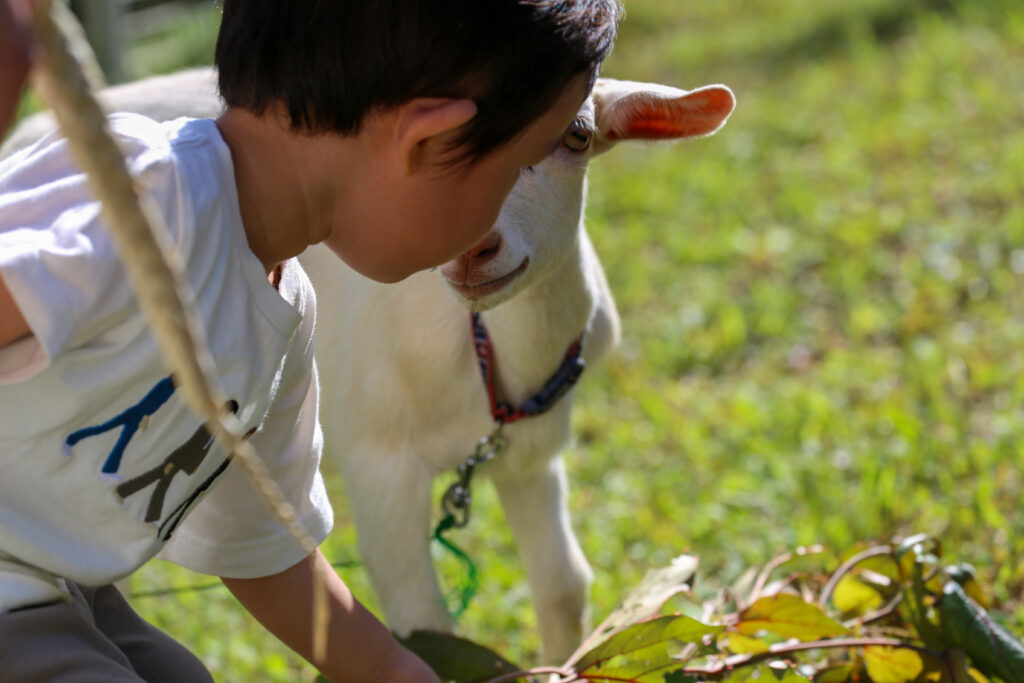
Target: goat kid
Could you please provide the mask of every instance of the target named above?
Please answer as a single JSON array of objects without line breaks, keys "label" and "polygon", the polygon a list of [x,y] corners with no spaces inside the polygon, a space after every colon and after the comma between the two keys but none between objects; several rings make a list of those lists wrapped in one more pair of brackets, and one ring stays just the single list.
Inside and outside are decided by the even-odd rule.
[{"label": "goat kid", "polygon": [[[391,628],[402,634],[419,629],[447,631],[453,627],[429,556],[429,525],[436,509],[430,493],[433,477],[453,471],[494,427],[466,310],[479,311],[493,342],[495,387],[500,398],[518,407],[539,390],[561,364],[568,348],[583,334],[583,358],[588,365],[598,362],[618,340],[619,320],[603,271],[584,227],[585,170],[590,158],[627,139],[666,139],[707,135],[719,129],[735,105],[730,90],[717,85],[689,93],[661,86],[601,79],[555,153],[521,175],[490,234],[470,251],[433,272],[419,273],[396,285],[380,285],[336,264],[332,254],[312,249],[303,260],[318,292],[318,361],[323,382],[322,418],[327,452],[340,463],[359,536],[359,547]],[[545,413],[506,425],[502,430],[508,445],[504,453],[481,469],[492,479],[527,570],[546,662],[561,664],[578,645],[586,627],[587,591],[592,573],[571,528],[566,498],[566,473],[559,453],[570,440],[571,393]]]},{"label": "goat kid", "polygon": [[[493,343],[494,388],[499,399],[518,406],[542,388],[582,333],[582,357],[589,366],[604,357],[619,337],[619,320],[606,279],[583,223],[588,160],[624,140],[666,140],[710,135],[724,125],[735,104],[729,88],[712,85],[689,92],[660,85],[600,79],[556,151],[540,164],[523,171],[491,232],[474,248],[434,272],[419,273],[398,284],[382,285],[357,274],[322,246],[310,249],[300,259],[318,294],[316,355],[322,386],[321,418],[327,455],[339,463],[358,533],[360,551],[390,627],[402,636],[416,630],[452,631],[453,625],[431,561],[429,531],[435,509],[430,490],[434,477],[453,472],[495,427],[466,309],[479,313]],[[480,471],[491,477],[526,567],[546,662],[561,663],[578,646],[586,627],[587,593],[592,573],[569,524],[566,473],[560,454],[570,440],[571,391],[544,413],[503,426],[508,448]],[[108,109],[133,111],[164,119],[180,116],[216,116],[220,109],[211,72],[200,69],[110,89],[103,94]],[[38,118],[19,128],[3,147],[4,154],[29,143],[52,125]]]}]

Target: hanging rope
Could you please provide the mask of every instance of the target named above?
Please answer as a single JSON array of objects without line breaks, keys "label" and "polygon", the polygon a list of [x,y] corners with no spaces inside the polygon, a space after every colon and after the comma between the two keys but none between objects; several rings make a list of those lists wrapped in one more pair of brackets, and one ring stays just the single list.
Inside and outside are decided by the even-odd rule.
[{"label": "hanging rope", "polygon": [[[263,501],[309,555],[316,551],[317,543],[302,526],[293,507],[287,502],[262,461],[243,437],[243,426],[229,411],[222,410],[228,399],[217,383],[212,357],[207,347],[203,329],[193,309],[193,296],[182,274],[184,267],[170,240],[161,215],[149,198],[136,192],[135,185],[80,66],[54,19],[53,0],[39,0],[35,5],[34,26],[40,55],[33,73],[34,84],[52,111],[77,163],[87,175],[90,187],[100,203],[116,249],[150,328],[187,407],[204,420],[220,446],[243,467]],[[313,664],[325,661],[329,614],[325,582],[315,577],[313,596]]]}]

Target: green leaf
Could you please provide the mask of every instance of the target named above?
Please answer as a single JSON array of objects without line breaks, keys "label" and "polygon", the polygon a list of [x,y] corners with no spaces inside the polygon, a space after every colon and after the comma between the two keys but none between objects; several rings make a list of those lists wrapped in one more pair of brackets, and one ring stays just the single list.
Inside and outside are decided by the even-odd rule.
[{"label": "green leaf", "polygon": [[689,592],[698,564],[698,558],[690,555],[683,555],[673,559],[669,566],[649,571],[640,582],[592,634],[586,638],[577,655],[567,663],[571,665],[577,662],[582,653],[589,651],[612,634],[632,625],[655,616],[669,598],[681,592]]},{"label": "green leaf", "polygon": [[401,644],[416,654],[427,663],[442,680],[460,683],[474,683],[486,681],[501,674],[519,671],[521,668],[509,662],[489,649],[472,641],[449,634],[426,631],[416,631],[406,638],[399,638]]},{"label": "green leaf", "polygon": [[585,672],[580,672],[589,681],[628,681],[632,683],[662,683],[669,670],[682,668],[683,663],[673,655],[665,643],[660,643],[626,654],[616,656],[594,665]]},{"label": "green leaf", "polygon": [[924,664],[920,656],[916,651],[905,648],[877,646],[879,647],[864,647],[864,660],[869,677],[874,683],[908,683],[915,680],[924,668]]},{"label": "green leaf", "polygon": [[949,645],[964,650],[976,668],[985,675],[998,677],[1007,683],[1024,683],[1024,646],[1018,639],[989,617],[985,610],[967,596],[962,587],[954,581],[948,581],[944,587],[939,606],[942,634]]},{"label": "green leaf", "polygon": [[814,683],[849,683],[852,679],[855,670],[853,665],[849,664],[829,667],[817,672],[813,679]]},{"label": "green leaf", "polygon": [[670,674],[665,674],[665,683],[700,683],[701,680],[695,676],[691,676],[688,674],[684,674],[681,669],[680,671],[675,671]]},{"label": "green leaf", "polygon": [[964,592],[983,608],[987,609],[990,601],[976,578],[976,571],[974,567],[967,563],[959,563],[946,567],[946,575],[964,588]]},{"label": "green leaf", "polygon": [[796,638],[802,641],[809,641],[848,634],[849,630],[829,617],[819,608],[794,595],[780,594],[761,598],[742,613],[736,627],[741,633],[752,635],[762,630],[776,634],[784,638]]},{"label": "green leaf", "polygon": [[930,617],[929,606],[932,598],[927,589],[924,574],[925,569],[931,570],[929,555],[919,555],[909,569],[911,583],[910,590],[906,591],[900,605],[900,612],[904,617],[914,628],[919,638],[930,647],[941,649],[942,643],[941,633]]},{"label": "green leaf", "polygon": [[692,675],[684,673],[681,669],[677,671],[668,673],[663,676],[664,683],[698,683],[703,680]]},{"label": "green leaf", "polygon": [[[792,668],[788,668],[781,671],[777,670],[772,670],[774,680],[780,683],[807,683],[808,679],[801,676],[794,670]],[[769,682],[772,679],[768,679]],[[761,680],[764,681],[763,677]]]},{"label": "green leaf", "polygon": [[808,679],[801,677],[791,668],[787,667],[781,670],[773,666],[758,666],[754,667],[741,667],[725,678],[720,679],[721,683],[807,683]]},{"label": "green leaf", "polygon": [[755,682],[762,683],[766,683],[772,679],[767,677],[771,674],[766,668],[758,667],[754,668],[742,667],[726,677],[722,679],[722,683],[751,683]]},{"label": "green leaf", "polygon": [[577,671],[581,673],[599,670],[602,663],[615,657],[637,653],[638,660],[643,657],[649,661],[653,654],[650,650],[652,646],[659,645],[663,648],[665,657],[670,658],[667,645],[672,641],[680,641],[686,643],[701,643],[706,636],[717,636],[724,627],[706,625],[687,616],[678,615],[661,617],[631,626],[613,635],[598,646],[582,655],[576,664]]}]

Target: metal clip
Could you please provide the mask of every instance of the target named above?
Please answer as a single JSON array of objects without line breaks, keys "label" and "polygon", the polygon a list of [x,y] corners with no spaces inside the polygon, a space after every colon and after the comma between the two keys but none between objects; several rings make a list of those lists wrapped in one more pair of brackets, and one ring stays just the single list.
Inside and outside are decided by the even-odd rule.
[{"label": "metal clip", "polygon": [[477,465],[490,461],[502,453],[507,443],[505,437],[501,435],[502,423],[498,422],[491,434],[481,438],[474,449],[473,453],[462,463],[458,467],[456,471],[458,478],[446,491],[441,502],[442,511],[453,518],[453,526],[457,528],[463,527],[469,522],[472,499],[470,489],[471,481]]},{"label": "metal clip", "polygon": [[460,528],[466,525],[469,520],[472,499],[468,485],[472,470],[470,469],[447,489],[442,499],[442,510],[453,518],[453,527]]},{"label": "metal clip", "polygon": [[481,438],[478,442],[473,453],[467,461],[461,465],[459,469],[467,465],[471,467],[488,461],[500,455],[506,446],[508,440],[501,434],[503,423],[498,422],[491,434]]}]

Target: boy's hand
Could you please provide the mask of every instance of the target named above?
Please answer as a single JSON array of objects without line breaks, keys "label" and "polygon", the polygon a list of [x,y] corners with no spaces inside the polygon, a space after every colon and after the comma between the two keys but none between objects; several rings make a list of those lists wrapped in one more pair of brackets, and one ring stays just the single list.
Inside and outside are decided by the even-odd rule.
[{"label": "boy's hand", "polygon": [[354,598],[319,550],[315,553],[282,573],[255,579],[221,579],[224,583],[253,616],[286,644],[308,660],[312,661],[312,612],[313,580],[319,576],[326,580],[331,615],[326,662],[317,664],[323,674],[335,683],[353,682],[364,683],[441,683],[436,675],[415,655],[401,646],[384,626]]}]

